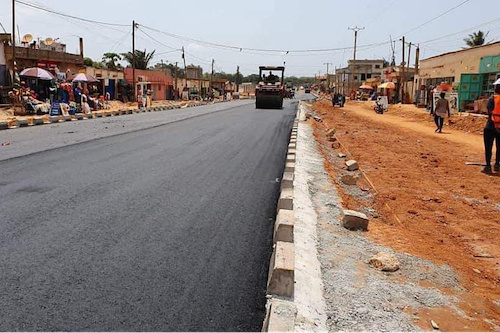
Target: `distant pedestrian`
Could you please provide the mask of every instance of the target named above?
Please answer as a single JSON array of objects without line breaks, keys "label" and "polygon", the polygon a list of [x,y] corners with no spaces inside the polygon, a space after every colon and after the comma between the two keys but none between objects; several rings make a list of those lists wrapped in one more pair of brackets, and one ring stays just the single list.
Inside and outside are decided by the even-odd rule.
[{"label": "distant pedestrian", "polygon": [[442,92],[439,97],[441,97],[436,103],[434,114],[434,119],[437,127],[435,131],[436,132],[442,133],[442,129],[444,124],[444,118],[445,118],[447,114],[449,118],[450,116],[450,111],[449,102],[446,98],[445,100],[446,93]]},{"label": "distant pedestrian", "polygon": [[339,104],[339,95],[340,94],[336,93],[334,95],[333,93],[332,100],[332,105],[334,109],[335,107],[336,106],[334,105]]},{"label": "distant pedestrian", "polygon": [[495,93],[488,101],[487,107],[488,113],[488,118],[483,133],[484,143],[485,149],[486,165],[483,169],[482,172],[489,174],[492,172],[491,163],[493,146],[494,140],[496,144],[496,160],[493,168],[495,172],[500,171],[500,79],[495,82]]}]

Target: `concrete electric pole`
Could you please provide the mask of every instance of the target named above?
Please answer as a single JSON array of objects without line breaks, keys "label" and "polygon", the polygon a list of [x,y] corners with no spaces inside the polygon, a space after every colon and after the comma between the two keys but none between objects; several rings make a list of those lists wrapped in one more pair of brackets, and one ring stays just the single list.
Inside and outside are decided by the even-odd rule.
[{"label": "concrete electric pole", "polygon": [[15,81],[16,73],[15,74],[16,60],[16,53],[15,44],[16,46],[15,37],[15,0],[12,0],[12,52],[13,68],[12,66],[13,74],[13,78],[12,76],[13,81],[12,83],[16,82]]},{"label": "concrete electric pole", "polygon": [[351,28],[350,27],[347,29],[354,31],[354,49],[353,62],[352,67],[353,65],[352,74],[352,85],[351,92],[355,89],[356,81],[355,83],[356,71],[356,56],[357,38],[358,32],[365,29],[364,27],[359,27],[355,26],[357,27]]},{"label": "concrete electric pole", "polygon": [[136,80],[136,73],[135,71],[136,67],[136,63],[135,44],[135,31],[136,25],[135,20],[133,20],[132,25],[132,53],[133,59],[132,63],[133,85],[133,89],[134,95],[133,93],[132,101],[135,101],[137,97]]},{"label": "concrete electric pole", "polygon": [[322,64],[327,66],[326,74],[327,76],[327,92],[329,91],[330,87],[330,82],[329,69],[329,65],[333,65],[333,63],[332,63],[327,62]]}]

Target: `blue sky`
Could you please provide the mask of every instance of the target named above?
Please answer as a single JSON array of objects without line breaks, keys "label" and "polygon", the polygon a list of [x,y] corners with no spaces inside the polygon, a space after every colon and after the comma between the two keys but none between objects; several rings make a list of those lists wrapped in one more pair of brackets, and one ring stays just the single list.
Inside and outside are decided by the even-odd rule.
[{"label": "blue sky", "polygon": [[[296,50],[353,47],[353,33],[347,27],[364,26],[358,37],[358,59],[381,58],[389,59],[391,55],[389,36],[398,37],[407,31],[406,40],[421,46],[421,59],[441,53],[458,49],[464,46],[463,39],[469,33],[478,29],[465,30],[480,25],[480,30],[489,31],[488,40],[500,40],[500,6],[497,0],[471,0],[439,18],[415,30],[413,29],[460,4],[463,0],[420,1],[398,0],[374,1],[370,0],[344,1],[335,0],[285,1],[256,0],[248,1],[213,0],[209,1],[180,1],[142,0],[105,1],[89,0],[81,2],[54,0],[21,0],[63,13],[94,20],[129,25],[125,26],[106,26],[65,18],[17,4],[17,21],[21,34],[30,33],[43,39],[47,37],[58,38],[68,45],[68,52],[77,52],[79,35],[85,39],[85,55],[98,60],[106,51],[125,52],[131,49],[130,24],[134,18],[142,26],[137,33],[137,48],[157,51],[154,61],[182,62],[180,51],[174,50],[186,47],[186,62],[200,65],[209,72],[211,59],[215,59],[215,69],[233,73],[239,64],[242,73],[246,75],[256,71],[258,65],[280,65],[286,62],[286,75],[312,75],[326,72],[326,62],[333,63],[330,68],[345,66],[347,60],[352,58],[352,49],[318,53],[280,53],[228,50],[204,45],[191,40],[175,38],[147,29],[149,27],[170,33],[204,41],[241,47],[265,49]],[[9,33],[11,28],[11,0],[0,0],[0,21]],[[401,62],[401,41],[396,43],[396,61]],[[366,47],[364,45],[383,43],[385,44]],[[451,36],[428,42],[447,35]]]}]

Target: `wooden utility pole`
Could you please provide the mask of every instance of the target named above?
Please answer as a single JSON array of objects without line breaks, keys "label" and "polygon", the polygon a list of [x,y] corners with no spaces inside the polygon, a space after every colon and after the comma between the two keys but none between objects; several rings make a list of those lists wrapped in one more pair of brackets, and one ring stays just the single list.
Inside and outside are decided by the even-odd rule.
[{"label": "wooden utility pole", "polygon": [[178,96],[177,93],[178,93],[177,89],[178,85],[177,86],[178,78],[178,62],[175,62],[175,74],[174,91],[174,100],[177,100]]},{"label": "wooden utility pole", "polygon": [[[410,74],[409,76],[411,77],[410,70],[409,71],[410,66],[411,50],[412,43],[409,43],[408,48],[408,60],[406,65],[406,69],[405,73],[406,73]],[[408,93],[410,96],[410,101],[411,99],[411,93],[409,90]],[[407,81],[408,80],[405,80],[405,85]]]},{"label": "wooden utility pole", "polygon": [[210,91],[213,91],[213,84],[214,68],[214,61],[216,60],[212,59],[211,68],[210,86]]},{"label": "wooden utility pole", "polygon": [[403,35],[402,40],[402,53],[401,72],[401,103],[404,104],[404,94],[405,86],[404,88],[405,76],[405,46],[406,48],[405,42],[405,38]]},{"label": "wooden utility pole", "polygon": [[239,93],[239,80],[240,74],[239,69],[239,65],[237,66],[236,79],[236,91],[234,92]]},{"label": "wooden utility pole", "polygon": [[333,63],[325,62],[327,63],[322,63],[327,66],[327,70],[326,72],[327,78],[327,91],[329,90],[330,86],[329,68],[329,65],[333,65]]},{"label": "wooden utility pole", "polygon": [[[185,54],[184,47],[182,47],[182,56],[184,67],[185,73],[184,77],[185,75],[185,86],[187,89],[188,84],[187,69],[185,57]],[[188,100],[189,98],[189,91],[188,93]]]},{"label": "wooden utility pole", "polygon": [[[419,45],[417,45],[415,59],[415,70],[414,79],[412,82],[412,91],[414,96],[416,95],[415,92],[414,81],[415,83],[416,78],[419,73],[419,54],[420,52]],[[415,100],[414,102],[416,103],[417,101]],[[417,88],[418,90],[418,87]]]},{"label": "wooden utility pole", "polygon": [[355,31],[354,32],[354,51],[352,67],[353,67],[352,72],[352,86],[351,90],[352,92],[355,88],[356,82],[355,84],[356,70],[356,55],[357,39],[358,31],[364,30],[366,28],[362,27],[361,28],[356,26],[357,27],[347,29]]},{"label": "wooden utility pole", "polygon": [[135,71],[136,67],[136,63],[135,44],[135,31],[136,25],[135,20],[133,20],[132,25],[132,51],[133,59],[132,63],[133,85],[133,90],[134,94],[131,101],[135,101],[137,97],[136,80],[136,73]]},{"label": "wooden utility pole", "polygon": [[15,26],[15,0],[12,0],[12,48],[12,54],[13,66],[12,68],[13,72],[12,83],[14,84],[16,76],[15,68],[16,66],[16,50],[15,45],[16,47]]}]

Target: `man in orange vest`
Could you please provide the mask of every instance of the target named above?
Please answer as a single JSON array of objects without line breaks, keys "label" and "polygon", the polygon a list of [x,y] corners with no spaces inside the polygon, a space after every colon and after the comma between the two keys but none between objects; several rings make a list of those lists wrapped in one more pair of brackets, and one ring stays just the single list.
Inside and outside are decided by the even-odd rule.
[{"label": "man in orange vest", "polygon": [[495,82],[495,91],[493,96],[488,101],[487,107],[488,113],[488,119],[483,132],[485,149],[486,165],[482,171],[483,173],[491,174],[492,170],[491,165],[493,143],[496,142],[496,160],[493,169],[496,173],[500,171],[500,79]]}]

